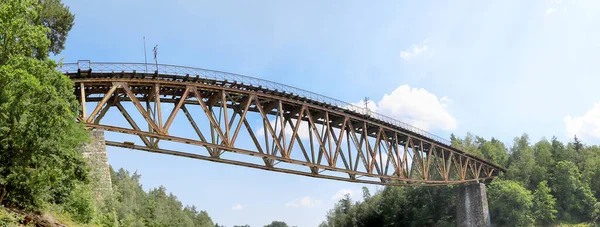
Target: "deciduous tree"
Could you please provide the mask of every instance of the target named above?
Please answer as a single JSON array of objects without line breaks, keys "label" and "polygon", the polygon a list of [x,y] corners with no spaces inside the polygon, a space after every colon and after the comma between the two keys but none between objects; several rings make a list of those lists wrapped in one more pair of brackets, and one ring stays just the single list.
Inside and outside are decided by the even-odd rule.
[{"label": "deciduous tree", "polygon": [[46,59],[49,41],[45,34],[49,29],[31,22],[37,19],[40,7],[37,1],[31,0],[0,1],[0,47],[0,128],[0,164],[0,203],[26,208],[36,209],[46,202],[64,202],[79,182],[83,183],[87,182],[87,174],[83,157],[76,148],[88,137],[82,125],[75,122],[79,106],[73,93],[73,82],[56,70],[56,63]]},{"label": "deciduous tree", "polygon": [[532,216],[531,209],[533,205],[533,197],[529,191],[516,181],[496,179],[490,184],[489,184],[487,192],[491,219],[492,222],[500,226],[530,226],[533,224],[534,220]]},{"label": "deciduous tree", "polygon": [[533,195],[533,216],[537,223],[542,226],[546,226],[554,223],[556,216],[557,211],[555,207],[556,202],[556,198],[550,193],[550,189],[547,185],[547,181],[541,181],[538,185]]}]

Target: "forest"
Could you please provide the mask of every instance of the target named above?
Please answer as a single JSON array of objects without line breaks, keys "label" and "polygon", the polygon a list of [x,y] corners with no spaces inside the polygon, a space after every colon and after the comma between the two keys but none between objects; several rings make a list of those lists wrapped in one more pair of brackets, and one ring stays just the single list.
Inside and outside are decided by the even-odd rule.
[{"label": "forest", "polygon": [[[571,225],[596,226],[600,215],[600,147],[585,145],[575,136],[572,141],[565,144],[553,137],[549,140],[543,138],[536,142],[532,142],[527,134],[514,138],[513,144],[509,147],[493,137],[490,141],[468,133],[463,139],[451,135],[452,146],[486,159],[505,167],[507,171],[486,185],[491,222],[496,226],[540,226]],[[328,213],[321,227],[356,226],[455,226],[455,186],[448,187],[386,187],[372,196],[367,188],[363,188],[363,202],[352,201],[348,195],[339,201]]]},{"label": "forest", "polygon": [[[75,121],[81,108],[73,94],[73,82],[55,69],[58,63],[48,57],[63,50],[67,36],[74,23],[75,16],[58,0],[0,0],[0,108],[0,195],[0,226],[15,226],[23,224],[26,215],[50,213],[63,223],[76,226],[222,226],[212,220],[207,212],[192,206],[185,206],[163,186],[145,191],[139,181],[141,176],[121,169],[115,171],[111,169],[112,195],[101,201],[95,201],[92,191],[92,184],[84,158],[77,148],[90,139],[82,123]],[[518,137],[508,146],[496,138],[487,139],[468,134],[463,138],[451,136],[452,146],[505,167],[507,171],[486,185],[491,221],[496,226],[596,225],[600,217],[600,149],[597,145],[587,145],[576,137],[564,144],[555,137],[533,141],[525,134]],[[364,187],[362,201],[352,201],[348,195],[341,200],[324,216],[325,220],[320,227],[368,226],[454,226],[456,185],[446,187],[387,187],[372,194]],[[285,222],[273,221],[268,227],[288,227]]]},{"label": "forest", "polygon": [[42,226],[55,226],[44,216],[53,215],[59,222],[68,226],[174,226],[215,226],[207,213],[192,206],[185,206],[163,187],[155,188],[145,192],[139,183],[139,175],[120,170],[116,172],[111,170],[113,191],[104,201],[96,201],[92,191],[93,183],[85,160],[79,149],[81,144],[89,141],[89,135],[82,124],[75,121],[81,108],[73,95],[73,82],[61,73],[56,71],[57,63],[49,58],[50,54],[58,54],[63,50],[67,35],[74,23],[74,16],[60,0],[1,0],[0,6],[0,226],[20,226],[27,223]]}]

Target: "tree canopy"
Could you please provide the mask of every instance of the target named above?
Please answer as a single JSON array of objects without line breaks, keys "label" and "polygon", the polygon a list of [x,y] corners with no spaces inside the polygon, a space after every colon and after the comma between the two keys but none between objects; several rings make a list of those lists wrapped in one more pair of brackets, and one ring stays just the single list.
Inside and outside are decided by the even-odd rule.
[{"label": "tree canopy", "polygon": [[50,30],[46,30],[46,34],[50,42],[49,51],[54,54],[58,54],[64,49],[66,40],[68,33],[74,25],[74,15],[70,12],[69,7],[64,5],[60,0],[39,0],[42,7],[36,24],[42,25]]},{"label": "tree canopy", "polygon": [[140,183],[141,175],[135,173],[131,174],[122,168],[115,172],[111,167],[111,177],[113,188],[113,196],[106,199],[105,204],[101,209],[102,216],[100,221],[103,226],[149,226],[164,227],[171,226],[194,227],[211,227],[216,226],[206,211],[200,210],[194,206],[184,206],[172,193],[168,193],[165,187],[161,186],[157,188],[150,189],[148,192],[144,191]]},{"label": "tree canopy", "polygon": [[280,221],[273,221],[273,222],[269,224],[264,226],[265,227],[288,227],[287,223]]},{"label": "tree canopy", "polygon": [[[574,138],[572,143],[563,144],[554,137],[549,141],[543,138],[535,143],[531,142],[527,133],[515,138],[511,147],[494,138],[488,140],[468,133],[464,138],[451,135],[452,145],[479,157],[485,158],[501,165],[509,170],[487,185],[488,204],[492,223],[497,226],[550,226],[560,223],[596,223],[600,216],[600,205],[597,201],[600,197],[600,148],[596,145],[588,146],[578,139]],[[360,202],[354,202],[348,197],[341,199],[327,214],[322,226],[454,226],[455,218],[455,201],[456,197],[455,186],[445,187],[387,187]]]},{"label": "tree canopy", "polygon": [[51,29],[35,23],[42,8],[37,1],[29,0],[0,1],[0,85],[0,136],[0,173],[0,203],[7,205],[30,209],[40,208],[45,203],[64,203],[78,185],[87,183],[87,173],[83,157],[76,148],[88,138],[83,126],[75,122],[79,107],[72,90],[73,82],[55,69],[57,65],[54,61],[47,59],[50,42],[46,35]]}]

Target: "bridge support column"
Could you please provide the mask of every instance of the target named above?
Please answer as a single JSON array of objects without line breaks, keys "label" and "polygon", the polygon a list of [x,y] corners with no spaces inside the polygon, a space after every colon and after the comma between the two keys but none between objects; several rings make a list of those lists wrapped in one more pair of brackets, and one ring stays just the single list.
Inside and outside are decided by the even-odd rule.
[{"label": "bridge support column", "polygon": [[475,184],[470,184],[462,185],[457,189],[456,206],[456,227],[487,227],[491,226],[485,184],[481,183],[477,183]]},{"label": "bridge support column", "polygon": [[100,130],[94,130],[90,132],[90,142],[82,146],[80,150],[85,158],[90,171],[89,174],[95,197],[95,201],[99,202],[101,201],[112,192],[112,186],[110,172],[107,155],[104,135],[104,131]]}]

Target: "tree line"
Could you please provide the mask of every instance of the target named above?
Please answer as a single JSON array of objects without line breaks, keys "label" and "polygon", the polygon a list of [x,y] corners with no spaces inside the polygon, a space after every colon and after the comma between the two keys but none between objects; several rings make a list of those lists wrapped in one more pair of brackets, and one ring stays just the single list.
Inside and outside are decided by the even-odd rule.
[{"label": "tree line", "polygon": [[[139,183],[139,175],[122,170],[110,171],[113,178],[113,195],[105,201],[93,201],[85,159],[78,150],[79,145],[88,141],[89,137],[82,124],[76,122],[80,107],[72,91],[73,81],[55,70],[58,63],[48,58],[50,54],[58,54],[62,50],[67,36],[74,23],[74,15],[58,0],[0,0],[0,169],[0,206],[33,211],[56,209],[70,216],[79,223],[107,226],[171,226],[175,223],[179,226],[217,226],[205,211],[198,211],[194,206],[185,206],[163,187],[155,188],[145,192]],[[486,186],[492,223],[501,226],[544,226],[559,223],[597,223],[600,216],[600,148],[595,145],[585,145],[576,138],[565,144],[555,138],[532,143],[526,134],[515,138],[510,148],[497,139],[488,140],[469,134],[462,138],[451,135],[452,146],[506,167],[507,171]],[[363,201],[357,202],[345,197],[330,210],[321,226],[448,226],[454,224],[455,202],[454,186],[444,187],[386,187],[372,196],[368,190],[364,190]],[[282,226],[286,223],[273,222],[269,226]]]},{"label": "tree line", "polygon": [[[0,0],[0,213],[5,214],[3,207],[38,213],[51,212],[85,226],[189,226],[214,226],[206,211],[199,211],[193,206],[183,207],[174,195],[167,193],[163,186],[144,193],[139,182],[139,175],[135,174],[131,175],[122,169],[116,172],[111,169],[113,192],[105,201],[94,201],[91,188],[92,184],[86,162],[79,150],[81,144],[89,141],[89,136],[83,125],[75,121],[81,108],[73,93],[73,82],[60,72],[56,71],[57,63],[49,58],[49,54],[58,54],[63,50],[67,35],[74,24],[74,14],[58,0]],[[0,226],[12,225],[7,217],[13,215],[0,215]]]},{"label": "tree line", "polygon": [[[56,70],[58,63],[49,58],[50,54],[59,54],[63,49],[69,32],[73,26],[75,17],[60,0],[0,0],[0,226],[12,226],[24,221],[19,215],[7,213],[7,208],[36,213],[51,213],[79,226],[202,226],[211,227],[220,225],[214,223],[206,211],[199,210],[194,206],[185,206],[163,186],[144,191],[139,181],[141,176],[136,173],[132,174],[122,169],[115,171],[111,168],[112,192],[102,201],[95,201],[92,191],[93,183],[85,160],[79,149],[82,144],[91,141],[83,124],[75,122],[81,108],[73,93],[74,82]],[[286,222],[274,221],[267,227],[287,227]]]},{"label": "tree line", "polygon": [[[474,155],[488,160],[507,168],[507,171],[486,185],[491,222],[496,226],[550,226],[558,224],[586,224],[593,226],[598,223],[600,215],[600,148],[596,145],[585,145],[576,136],[572,141],[565,144],[553,137],[549,140],[543,138],[535,143],[531,142],[527,133],[515,138],[510,148],[495,138],[488,140],[468,133],[463,139],[451,135],[452,146]],[[456,184],[445,187],[386,187],[371,196],[367,188],[363,188],[363,202],[352,201],[348,195],[339,201],[326,215],[326,220],[319,226],[324,227],[364,226],[455,226]]]}]

